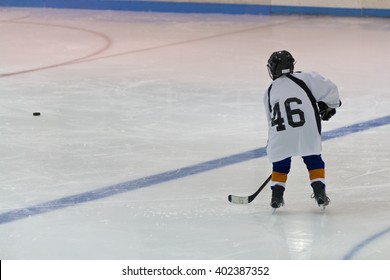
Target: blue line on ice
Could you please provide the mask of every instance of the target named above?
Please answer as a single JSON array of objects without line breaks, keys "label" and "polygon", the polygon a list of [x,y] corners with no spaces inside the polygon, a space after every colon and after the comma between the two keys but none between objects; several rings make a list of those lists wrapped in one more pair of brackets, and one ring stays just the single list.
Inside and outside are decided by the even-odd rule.
[{"label": "blue line on ice", "polygon": [[[266,147],[256,149],[252,150],[197,164],[137,179],[130,181],[124,182],[90,191],[69,196],[39,204],[34,206],[13,210],[0,214],[0,224],[8,223],[17,220],[31,216],[53,211],[59,209],[104,198],[142,188],[182,178],[219,168],[266,156]],[[323,133],[321,138],[325,141],[385,125],[390,124],[390,115],[384,117],[371,120],[343,127]]]}]

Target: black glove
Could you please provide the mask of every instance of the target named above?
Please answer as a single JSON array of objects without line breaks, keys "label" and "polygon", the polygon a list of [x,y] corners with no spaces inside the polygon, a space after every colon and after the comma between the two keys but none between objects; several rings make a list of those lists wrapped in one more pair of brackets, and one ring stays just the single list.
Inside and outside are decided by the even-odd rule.
[{"label": "black glove", "polygon": [[336,114],[336,110],[335,108],[331,108],[325,103],[321,101],[319,103],[318,101],[319,113],[322,120],[327,121],[333,116]]}]

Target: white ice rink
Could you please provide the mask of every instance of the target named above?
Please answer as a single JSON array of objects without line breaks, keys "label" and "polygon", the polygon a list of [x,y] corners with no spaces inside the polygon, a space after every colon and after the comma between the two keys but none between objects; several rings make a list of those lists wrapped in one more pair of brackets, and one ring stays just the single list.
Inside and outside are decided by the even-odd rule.
[{"label": "white ice rink", "polygon": [[[105,11],[35,9],[0,9],[0,259],[22,259],[187,260],[197,259],[214,260],[244,259],[279,260],[390,260],[390,94],[390,19],[318,16],[260,16],[140,13]],[[271,166],[264,154],[267,137],[267,127],[262,98],[271,81],[267,73],[266,62],[272,51],[288,49],[297,60],[296,70],[315,70],[334,81],[339,87],[343,105],[332,120],[323,123],[323,156],[326,163],[328,192],[331,202],[324,213],[314,202],[307,172],[300,158],[294,159],[285,195],[285,206],[273,214],[269,205],[271,193],[268,185],[250,205],[233,205],[227,201],[228,194],[249,195],[270,175]],[[42,116],[33,116],[33,112],[40,112]]]}]

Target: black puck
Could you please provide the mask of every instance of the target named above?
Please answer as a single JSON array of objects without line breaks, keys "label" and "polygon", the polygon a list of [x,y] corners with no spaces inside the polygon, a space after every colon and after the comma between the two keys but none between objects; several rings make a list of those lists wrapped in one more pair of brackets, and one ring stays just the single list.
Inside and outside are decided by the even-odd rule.
[{"label": "black puck", "polygon": [[34,111],[33,116],[40,116],[42,114],[39,112],[35,112]]}]

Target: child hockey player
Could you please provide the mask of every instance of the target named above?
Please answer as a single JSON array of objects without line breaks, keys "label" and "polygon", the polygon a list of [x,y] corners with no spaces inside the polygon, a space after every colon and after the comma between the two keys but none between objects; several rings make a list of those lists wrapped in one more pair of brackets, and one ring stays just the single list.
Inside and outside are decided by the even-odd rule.
[{"label": "child hockey player", "polygon": [[327,121],[335,114],[337,109],[341,104],[337,87],[334,83],[315,72],[294,72],[295,59],[287,50],[274,52],[270,57],[267,65],[270,77],[273,81],[264,96],[264,102],[268,123],[268,132],[267,155],[273,166],[271,186],[272,192],[271,207],[276,209],[284,205],[283,195],[286,187],[287,176],[290,170],[292,156],[301,156],[308,170],[314,197],[319,206],[324,208],[331,202],[325,191],[325,165],[321,155],[321,120]]}]

